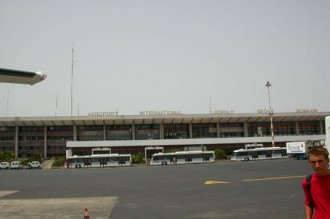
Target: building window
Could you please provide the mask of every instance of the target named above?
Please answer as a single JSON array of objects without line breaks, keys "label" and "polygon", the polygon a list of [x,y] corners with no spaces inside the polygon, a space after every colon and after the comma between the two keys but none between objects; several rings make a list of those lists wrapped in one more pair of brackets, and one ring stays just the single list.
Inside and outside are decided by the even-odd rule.
[{"label": "building window", "polygon": [[164,133],[165,139],[185,139],[190,137],[189,134],[189,125],[187,124],[164,124]]},{"label": "building window", "polygon": [[201,124],[192,124],[192,137],[195,138],[213,138],[217,137],[217,127],[216,123],[205,123]]}]

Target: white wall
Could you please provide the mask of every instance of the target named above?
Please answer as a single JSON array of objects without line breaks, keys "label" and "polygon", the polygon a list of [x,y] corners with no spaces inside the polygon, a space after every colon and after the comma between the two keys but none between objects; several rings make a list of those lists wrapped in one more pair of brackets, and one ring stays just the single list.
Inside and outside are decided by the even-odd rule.
[{"label": "white wall", "polygon": [[327,116],[325,120],[326,135],[325,146],[330,153],[330,116]]}]

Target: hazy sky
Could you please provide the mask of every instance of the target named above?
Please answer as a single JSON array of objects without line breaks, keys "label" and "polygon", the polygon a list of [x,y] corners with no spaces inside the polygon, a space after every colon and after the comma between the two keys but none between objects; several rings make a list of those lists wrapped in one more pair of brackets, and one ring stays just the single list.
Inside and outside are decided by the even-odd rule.
[{"label": "hazy sky", "polygon": [[0,67],[31,71],[42,71],[48,74],[47,80],[35,85],[0,84],[0,117],[33,116],[71,116],[71,78],[72,50],[74,41],[73,115],[86,115],[90,112],[117,112],[122,115],[138,115],[142,111],[152,111],[175,110],[187,114],[209,113],[210,105],[212,110],[233,110],[237,113],[255,113],[259,109],[269,108],[266,82],[271,81],[271,105],[275,112],[293,112],[298,108],[316,108],[320,112],[330,112],[330,0],[92,0],[67,1],[53,0],[0,0]]}]

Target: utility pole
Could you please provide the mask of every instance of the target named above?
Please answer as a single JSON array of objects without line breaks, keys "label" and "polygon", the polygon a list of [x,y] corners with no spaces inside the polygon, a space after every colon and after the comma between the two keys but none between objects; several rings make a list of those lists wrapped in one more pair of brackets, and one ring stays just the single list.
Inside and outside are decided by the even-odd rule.
[{"label": "utility pole", "polygon": [[73,116],[73,77],[74,61],[74,42],[72,45],[72,61],[71,76],[71,116]]},{"label": "utility pole", "polygon": [[266,86],[268,90],[269,106],[269,111],[270,121],[271,129],[272,143],[272,147],[275,147],[274,133],[273,124],[273,111],[271,107],[270,89],[271,85],[269,81],[267,81]]}]

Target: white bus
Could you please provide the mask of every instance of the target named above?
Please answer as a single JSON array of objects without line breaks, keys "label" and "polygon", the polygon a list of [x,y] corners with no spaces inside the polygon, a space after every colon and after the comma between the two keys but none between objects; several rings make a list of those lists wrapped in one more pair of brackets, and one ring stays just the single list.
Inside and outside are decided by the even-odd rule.
[{"label": "white bus", "polygon": [[264,148],[244,149],[239,149],[234,151],[231,157],[231,160],[236,161],[243,161],[241,160],[247,161],[252,160],[271,159],[278,159],[287,157],[286,147],[264,147]]},{"label": "white bus", "polygon": [[126,166],[130,166],[132,163],[131,155],[129,154],[96,154],[92,155],[80,156],[75,155],[66,158],[65,168],[75,168],[94,167],[107,167]]},{"label": "white bus", "polygon": [[165,153],[158,153],[154,154],[151,158],[150,165],[158,165],[177,164],[200,163],[214,162],[215,160],[215,155],[214,151],[179,151],[181,152]]}]

